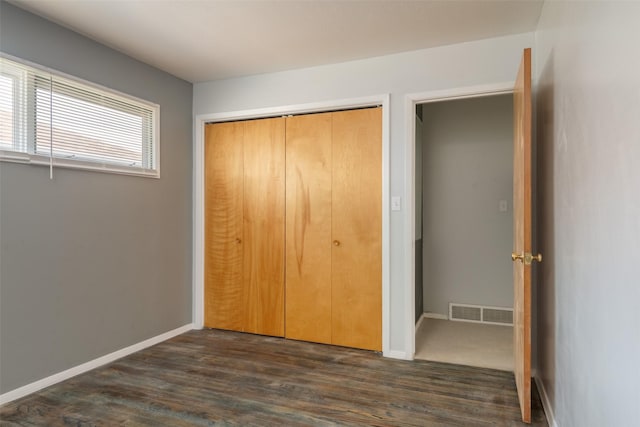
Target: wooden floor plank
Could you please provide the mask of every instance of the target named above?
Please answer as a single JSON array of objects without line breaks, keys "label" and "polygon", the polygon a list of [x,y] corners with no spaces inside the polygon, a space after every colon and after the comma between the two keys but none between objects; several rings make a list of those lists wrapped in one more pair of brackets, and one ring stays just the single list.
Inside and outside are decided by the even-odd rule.
[{"label": "wooden floor plank", "polygon": [[[190,332],[0,407],[0,426],[105,426],[122,425],[187,426],[227,425],[346,426],[459,426],[520,425],[520,413],[513,375],[507,372],[424,361],[401,361],[384,358],[373,352],[219,330],[204,330]],[[533,426],[547,426],[536,391],[533,402]]]}]

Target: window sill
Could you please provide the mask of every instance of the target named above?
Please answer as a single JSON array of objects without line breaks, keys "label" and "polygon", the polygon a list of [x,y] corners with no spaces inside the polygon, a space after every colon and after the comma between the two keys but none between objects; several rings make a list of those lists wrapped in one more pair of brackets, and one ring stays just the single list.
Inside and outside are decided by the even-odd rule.
[{"label": "window sill", "polygon": [[[93,162],[58,158],[53,158],[53,168],[75,169],[98,172],[152,178],[160,179],[160,173],[159,169],[153,170]],[[51,162],[49,157],[0,150],[0,162],[5,162],[49,166]]]}]

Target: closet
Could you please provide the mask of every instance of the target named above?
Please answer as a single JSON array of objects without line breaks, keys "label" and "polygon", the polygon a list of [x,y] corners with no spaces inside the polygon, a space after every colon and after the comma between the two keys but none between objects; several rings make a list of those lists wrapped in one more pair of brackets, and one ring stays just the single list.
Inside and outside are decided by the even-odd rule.
[{"label": "closet", "polygon": [[238,122],[209,124],[206,128],[206,145],[205,326],[279,336],[308,341],[381,351],[382,310],[381,283],[381,194],[382,164],[380,107],[363,109]]}]

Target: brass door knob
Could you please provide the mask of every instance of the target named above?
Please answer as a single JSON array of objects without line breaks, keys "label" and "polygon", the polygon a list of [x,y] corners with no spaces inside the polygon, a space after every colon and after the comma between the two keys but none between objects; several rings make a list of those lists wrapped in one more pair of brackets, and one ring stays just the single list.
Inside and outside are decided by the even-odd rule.
[{"label": "brass door knob", "polygon": [[339,247],[341,243],[339,242],[341,241],[335,240],[333,241],[333,245],[337,247],[338,245]]},{"label": "brass door knob", "polygon": [[526,265],[531,265],[533,261],[542,262],[542,255],[540,254],[534,255],[530,253],[518,254],[514,252],[511,255],[512,262],[513,261],[519,260],[522,262]]}]

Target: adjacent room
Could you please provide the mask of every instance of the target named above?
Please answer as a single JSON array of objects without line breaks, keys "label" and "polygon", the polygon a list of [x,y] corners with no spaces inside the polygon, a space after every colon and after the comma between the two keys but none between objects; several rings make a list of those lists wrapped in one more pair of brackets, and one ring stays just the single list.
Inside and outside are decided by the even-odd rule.
[{"label": "adjacent room", "polygon": [[634,269],[640,256],[639,129],[640,55],[634,54],[640,35],[640,2],[537,0],[437,1],[374,0],[248,1],[90,1],[0,0],[0,425],[448,425],[634,426],[640,394],[640,312],[636,308],[640,292]]},{"label": "adjacent room", "polygon": [[418,105],[416,117],[416,303],[416,359],[421,359],[513,371],[513,297],[512,262],[508,255],[511,251],[513,239],[513,94],[507,94],[433,102]]}]

